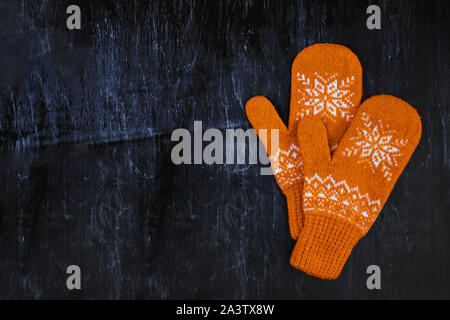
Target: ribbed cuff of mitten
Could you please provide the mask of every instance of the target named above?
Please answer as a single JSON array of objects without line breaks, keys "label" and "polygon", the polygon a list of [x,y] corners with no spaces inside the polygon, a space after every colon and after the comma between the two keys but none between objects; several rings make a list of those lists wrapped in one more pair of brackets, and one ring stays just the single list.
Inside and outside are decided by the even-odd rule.
[{"label": "ribbed cuff of mitten", "polygon": [[293,239],[297,239],[301,230],[303,226],[303,214],[301,208],[302,191],[302,187],[298,184],[292,184],[289,188],[282,190],[287,199],[289,226],[291,236]]},{"label": "ribbed cuff of mitten", "polygon": [[291,265],[313,276],[324,279],[336,279],[339,275],[353,248],[363,235],[361,230],[354,224],[338,216],[325,213],[309,213],[305,218],[305,224],[303,229],[299,236],[290,260]]}]

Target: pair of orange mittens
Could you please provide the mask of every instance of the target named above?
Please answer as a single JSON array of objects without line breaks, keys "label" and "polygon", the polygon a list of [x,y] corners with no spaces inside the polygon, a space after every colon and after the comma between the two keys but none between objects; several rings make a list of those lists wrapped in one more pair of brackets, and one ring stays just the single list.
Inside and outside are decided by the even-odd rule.
[{"label": "pair of orange mittens", "polygon": [[325,279],[334,279],[338,277],[353,248],[371,227],[418,144],[421,136],[421,122],[416,110],[407,103],[395,97],[386,95],[374,96],[360,105],[362,94],[362,68],[356,55],[346,47],[332,44],[317,44],[306,48],[297,55],[292,66],[290,115],[287,129],[270,101],[260,95],[248,101],[246,107],[247,117],[266,148],[276,180],[287,200],[291,236],[297,241],[290,260],[291,265],[313,276]]}]

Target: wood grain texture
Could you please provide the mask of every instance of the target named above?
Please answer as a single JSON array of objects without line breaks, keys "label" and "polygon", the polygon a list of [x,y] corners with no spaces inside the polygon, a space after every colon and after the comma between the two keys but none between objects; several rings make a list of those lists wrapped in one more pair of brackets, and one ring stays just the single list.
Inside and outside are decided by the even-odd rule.
[{"label": "wood grain texture", "polygon": [[[107,1],[5,0],[0,3],[0,230],[0,298],[289,298],[450,298],[450,182],[449,162],[450,91],[449,4],[445,1],[167,1]],[[317,280],[289,266],[289,258],[295,243],[289,237],[285,199],[272,177],[259,175],[259,165],[173,165],[170,159],[170,133],[178,127],[192,130],[194,120],[201,120],[207,128],[249,128],[244,109],[247,100],[262,93],[273,101],[286,123],[289,110],[290,66],[298,51],[318,41],[345,44],[357,54],[363,67],[364,98],[383,93],[403,98],[418,110],[423,122],[423,139],[370,232],[356,246],[339,279],[332,281]],[[65,28],[66,7],[76,2],[82,9],[82,31],[70,31]],[[66,290],[66,266],[77,263],[82,269],[82,291]],[[382,290],[367,290],[365,269],[375,263],[382,269]],[[373,31],[366,29],[367,5],[378,4],[382,12],[382,29]]]}]

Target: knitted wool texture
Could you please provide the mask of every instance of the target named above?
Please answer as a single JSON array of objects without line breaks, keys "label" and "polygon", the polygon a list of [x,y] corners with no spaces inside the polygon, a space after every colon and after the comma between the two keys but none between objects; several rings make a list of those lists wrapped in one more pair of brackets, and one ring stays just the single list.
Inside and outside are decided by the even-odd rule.
[{"label": "knitted wool texture", "polygon": [[[298,145],[296,134],[297,123],[305,116],[315,116],[322,120],[326,127],[328,134],[328,141],[330,148],[334,150],[357,110],[362,96],[362,68],[357,56],[350,50],[343,46],[332,44],[316,44],[302,50],[295,59],[292,66],[291,83],[291,97],[289,123],[289,130],[283,123],[271,102],[263,96],[254,97],[246,103],[247,117],[264,145],[271,161],[271,166],[277,183],[286,197],[288,206],[289,226],[291,237],[296,239],[303,225],[303,216],[301,208],[302,187],[304,178],[303,174],[301,150]],[[273,135],[276,128],[278,135]]]},{"label": "knitted wool texture", "polygon": [[363,103],[332,157],[328,148],[326,129],[322,122],[316,118],[303,119],[298,126],[298,139],[302,152],[305,181],[303,192],[303,207],[305,219],[305,226],[300,234],[290,260],[291,265],[313,276],[325,279],[334,279],[338,277],[354,246],[368,231],[374,222],[419,142],[422,130],[420,118],[415,109],[405,102],[392,96],[381,95],[370,98]]}]

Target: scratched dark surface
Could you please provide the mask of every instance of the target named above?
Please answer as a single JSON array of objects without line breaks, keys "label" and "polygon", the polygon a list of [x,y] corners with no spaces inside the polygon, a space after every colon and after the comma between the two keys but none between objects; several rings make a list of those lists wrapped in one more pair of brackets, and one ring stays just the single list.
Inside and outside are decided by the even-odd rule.
[{"label": "scratched dark surface", "polygon": [[[156,1],[49,1],[1,0],[0,11],[0,299],[45,298],[158,298],[272,298],[276,299],[333,298],[450,298],[450,193],[449,189],[450,63],[450,5],[445,1]],[[423,139],[370,232],[357,244],[338,281],[318,280],[292,268],[288,261],[295,242],[289,237],[285,199],[271,176],[259,176],[259,165],[173,165],[170,159],[172,130],[180,127],[192,130],[194,120],[202,120],[205,128],[249,128],[243,105],[254,95],[265,94],[279,107],[280,115],[288,121],[291,64],[298,51],[316,42],[331,42],[346,45],[358,55],[364,69],[364,98],[384,92],[404,99],[416,108],[423,119]],[[66,30],[66,6],[77,3],[82,9],[82,31]],[[373,31],[366,29],[367,5],[379,4],[382,12],[382,30]],[[66,289],[67,265],[78,264],[82,271],[82,291]],[[368,290],[366,268],[373,263],[380,266],[382,273],[382,290]]]}]

